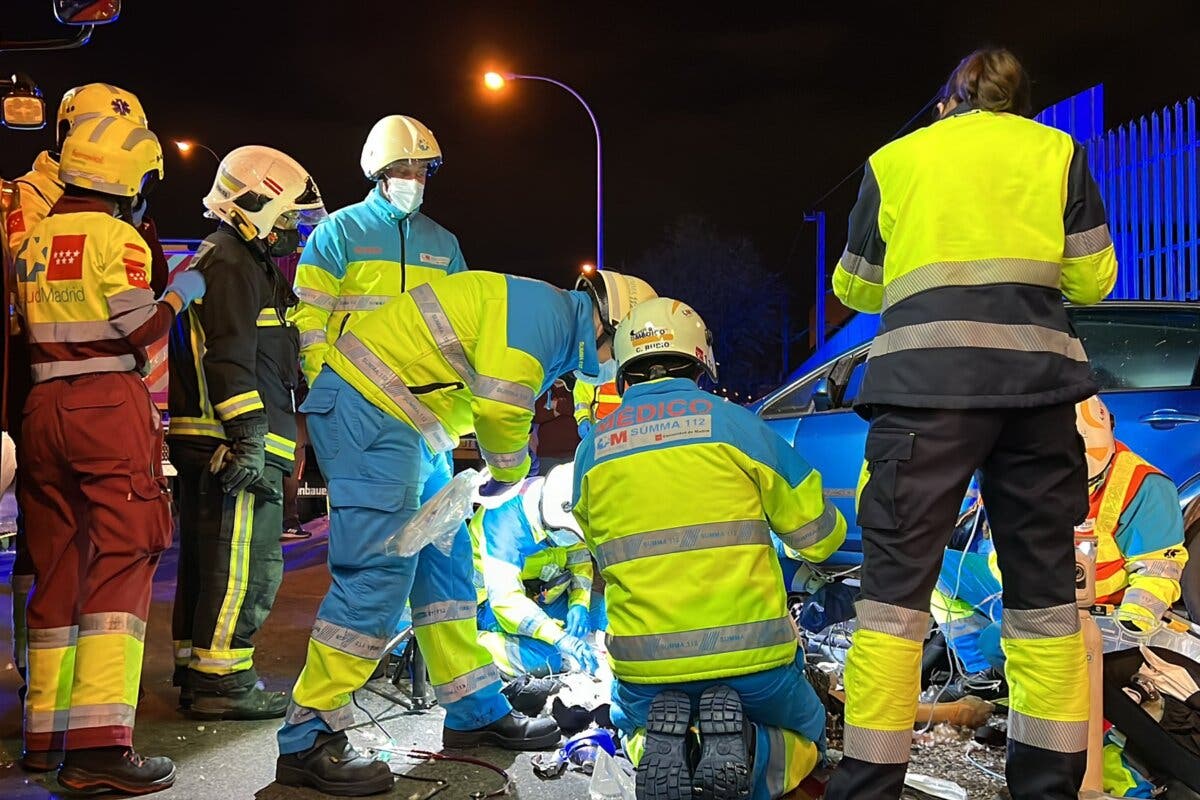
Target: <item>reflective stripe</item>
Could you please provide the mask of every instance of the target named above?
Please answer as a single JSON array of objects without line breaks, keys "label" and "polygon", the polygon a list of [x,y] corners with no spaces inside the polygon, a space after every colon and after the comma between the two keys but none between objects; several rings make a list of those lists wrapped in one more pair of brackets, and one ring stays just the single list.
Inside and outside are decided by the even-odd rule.
[{"label": "reflective stripe", "polygon": [[382,654],[388,642],[385,638],[373,637],[323,619],[317,618],[310,634],[312,639],[331,648],[356,657],[369,660],[377,660]]},{"label": "reflective stripe", "polygon": [[323,344],[327,342],[327,336],[325,331],[320,329],[312,330],[300,332],[299,341],[301,349],[319,344]]},{"label": "reflective stripe", "polygon": [[24,728],[27,733],[49,733],[66,731],[70,720],[71,709],[62,709],[50,711],[33,710],[28,704],[25,710],[25,719]]},{"label": "reflective stripe", "polygon": [[819,517],[791,532],[778,534],[780,539],[787,545],[796,550],[802,550],[817,544],[835,531],[839,516],[836,507],[826,502]]},{"label": "reflective stripe", "polygon": [[[1063,753],[1078,753],[1087,749],[1087,721],[1068,722],[1044,719],[1027,715],[1015,710],[1010,709],[1008,716],[1008,732],[1009,738],[1030,746]],[[1009,613],[1006,608],[1005,615]]]},{"label": "reflective stripe", "polygon": [[79,615],[79,637],[91,635],[120,633],[129,635],[139,640],[145,640],[146,623],[135,615],[127,612],[98,612]]},{"label": "reflective stripe", "polygon": [[271,327],[284,326],[286,323],[282,320],[278,311],[272,307],[268,309],[263,309],[259,314],[256,323],[256,327]]},{"label": "reflective stripe", "polygon": [[469,361],[458,337],[436,294],[428,284],[422,284],[410,292],[434,340],[443,356],[475,396],[502,402],[532,411],[536,398],[532,389],[519,383],[478,374]]},{"label": "reflective stripe", "polygon": [[591,558],[590,552],[585,548],[568,550],[566,561],[567,565],[588,563]]},{"label": "reflective stripe", "polygon": [[224,420],[235,418],[248,412],[263,409],[264,405],[257,390],[252,390],[231,397],[214,405],[214,410]]},{"label": "reflective stripe", "polygon": [[69,361],[55,361],[33,364],[31,370],[34,382],[41,382],[55,378],[87,374],[109,372],[130,372],[137,368],[137,360],[133,354],[126,355],[88,358]]},{"label": "reflective stripe", "polygon": [[185,418],[181,417],[170,419],[169,436],[190,435],[220,438],[226,438],[223,426],[220,422],[195,418]]},{"label": "reflective stripe", "polygon": [[863,728],[847,723],[844,727],[844,755],[872,764],[905,764],[909,761],[913,739],[911,730],[879,730]]},{"label": "reflective stripe", "polygon": [[872,263],[862,256],[852,253],[848,249],[843,252],[840,262],[844,270],[852,275],[870,283],[877,284],[883,284],[883,267]]},{"label": "reflective stripe", "polygon": [[1078,258],[1096,254],[1113,245],[1108,225],[1105,223],[1086,231],[1066,235],[1065,240],[1063,258]]},{"label": "reflective stripe", "polygon": [[1169,604],[1145,589],[1136,588],[1126,592],[1122,601],[1122,605],[1131,604],[1139,606],[1151,612],[1156,618],[1160,618],[1168,610]]},{"label": "reflective stripe", "polygon": [[234,633],[248,585],[250,546],[253,530],[254,499],[249,491],[241,491],[234,498],[234,510],[227,566],[228,576],[212,639],[213,649],[230,650]]},{"label": "reflective stripe", "polygon": [[310,287],[301,286],[296,288],[296,293],[300,302],[309,304],[323,309],[327,311],[333,311],[337,302],[337,298],[330,294]]},{"label": "reflective stripe", "polygon": [[1002,618],[1001,634],[1004,639],[1028,639],[1053,638],[1070,635],[1079,631],[1080,626],[1077,606],[1072,603],[1048,608],[1023,610],[1005,608]]},{"label": "reflective stripe", "polygon": [[572,577],[571,581],[572,589],[575,591],[584,591],[588,592],[592,591],[593,583],[591,579],[584,576],[577,575]]},{"label": "reflective stripe", "polygon": [[137,330],[155,315],[156,309],[154,305],[148,305],[112,318],[109,325],[121,336],[127,336]]},{"label": "reflective stripe", "polygon": [[80,706],[72,706],[69,712],[68,730],[77,730],[89,728],[108,727],[133,727],[134,723],[136,710],[134,706],[122,703],[112,703]]},{"label": "reflective stripe", "polygon": [[610,637],[607,643],[609,652],[613,659],[620,661],[654,661],[744,651],[797,642],[797,634],[789,616],[755,622],[670,633]]},{"label": "reflective stripe", "polygon": [[854,603],[861,628],[917,642],[922,642],[928,630],[930,615],[928,611],[919,611],[867,599],[862,599]]},{"label": "reflective stripe", "polygon": [[1000,349],[1027,352],[1045,352],[1057,354],[1080,362],[1087,362],[1087,356],[1080,341],[1070,334],[1037,325],[992,323],[963,320],[945,320],[909,325],[879,334],[871,344],[869,358],[875,358],[898,352],[915,349],[964,348]]},{"label": "reflective stripe", "polygon": [[195,662],[191,667],[202,673],[222,675],[250,669],[253,665],[254,648],[247,648],[228,651],[213,651],[195,648]]},{"label": "reflective stripe", "polygon": [[370,311],[381,307],[396,298],[392,296],[366,295],[343,295],[338,297],[332,306],[332,310],[336,312],[349,311]]},{"label": "reflective stripe", "polygon": [[113,322],[106,321],[31,323],[27,326],[30,341],[35,343],[52,342],[66,343],[103,341],[124,338],[124,333],[116,328]]},{"label": "reflective stripe", "polygon": [[1127,562],[1125,568],[1130,571],[1135,572],[1144,577],[1164,578],[1177,581],[1181,580],[1183,567],[1180,563],[1169,559],[1140,559],[1135,561]]},{"label": "reflective stripe", "polygon": [[348,333],[339,338],[335,347],[394,402],[409,418],[422,434],[433,452],[441,452],[453,449],[453,442],[445,431],[437,417],[412,394],[397,374],[364,345],[354,334]]},{"label": "reflective stripe", "polygon": [[642,558],[723,547],[755,545],[771,546],[769,525],[764,520],[740,520],[734,521],[685,526],[625,536],[604,542],[596,548],[596,558],[602,569],[608,569],[618,564]]},{"label": "reflective stripe", "polygon": [[931,289],[955,286],[980,286],[996,284],[1023,284],[1058,290],[1061,282],[1061,265],[1056,262],[1017,258],[991,258],[966,261],[936,262],[918,267],[890,282],[884,289],[884,309],[912,296]]},{"label": "reflective stripe", "polygon": [[289,708],[285,722],[291,725],[298,725],[315,718],[322,721],[334,732],[346,729],[354,725],[354,717],[352,708],[348,703],[332,710],[324,711],[299,706],[292,701]]},{"label": "reflective stripe", "polygon": [[155,134],[145,127],[139,127],[130,131],[122,145],[122,149],[128,151],[132,151],[135,146],[143,141],[152,141],[157,144],[158,140]]},{"label": "reflective stripe", "polygon": [[106,300],[109,311],[110,317],[117,317],[139,308],[154,306],[156,302],[152,293],[149,289],[132,288],[108,297]]},{"label": "reflective stripe", "polygon": [[503,469],[513,468],[521,465],[524,461],[529,450],[528,446],[523,447],[515,451],[503,453],[498,453],[490,451],[480,445],[479,449],[481,454],[487,465]]},{"label": "reflective stripe", "polygon": [[532,637],[539,626],[547,619],[547,615],[543,614],[532,614],[521,619],[518,624],[517,631],[520,635]]},{"label": "reflective stripe", "polygon": [[439,703],[444,705],[461,700],[493,683],[497,683],[501,680],[499,671],[494,663],[489,663],[454,679],[448,683],[434,686],[435,695]]},{"label": "reflective stripe", "polygon": [[475,619],[477,612],[477,603],[473,601],[449,600],[412,608],[412,623],[414,628],[458,620]]},{"label": "reflective stripe", "polygon": [[265,451],[290,461],[295,459],[295,455],[296,443],[282,436],[268,432],[265,439]]},{"label": "reflective stripe", "polygon": [[769,798],[782,798],[787,789],[786,782],[787,747],[782,729],[772,726],[763,726],[766,733],[769,748],[769,752],[764,776]]},{"label": "reflective stripe", "polygon": [[51,649],[76,646],[78,637],[78,626],[64,626],[53,628],[41,629],[32,627],[28,629],[27,640],[29,649]]}]

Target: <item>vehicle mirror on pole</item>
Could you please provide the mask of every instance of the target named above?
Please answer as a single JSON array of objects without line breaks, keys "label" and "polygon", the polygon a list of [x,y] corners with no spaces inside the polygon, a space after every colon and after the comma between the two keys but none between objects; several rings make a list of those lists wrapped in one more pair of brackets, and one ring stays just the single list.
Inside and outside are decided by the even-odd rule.
[{"label": "vehicle mirror on pole", "polygon": [[56,19],[62,24],[76,26],[108,24],[117,21],[121,10],[121,0],[53,0],[53,8]]},{"label": "vehicle mirror on pole", "polygon": [[5,127],[18,130],[37,130],[45,126],[45,103],[37,86],[25,75],[15,74],[8,80],[0,79],[0,121]]}]

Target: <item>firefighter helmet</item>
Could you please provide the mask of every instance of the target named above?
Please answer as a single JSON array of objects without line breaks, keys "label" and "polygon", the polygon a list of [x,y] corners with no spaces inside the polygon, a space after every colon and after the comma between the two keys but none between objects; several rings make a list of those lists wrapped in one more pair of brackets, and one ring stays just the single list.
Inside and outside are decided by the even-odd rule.
[{"label": "firefighter helmet", "polygon": [[1092,396],[1076,405],[1076,427],[1084,443],[1089,481],[1094,481],[1102,477],[1116,453],[1114,433],[1115,422],[1108,408],[1098,396]]},{"label": "firefighter helmet", "polygon": [[58,143],[61,148],[67,134],[78,122],[95,117],[115,116],[127,119],[148,128],[148,121],[143,108],[137,96],[119,87],[103,83],[91,83],[68,90],[63,96],[60,102],[57,115]]},{"label": "firefighter helmet", "polygon": [[372,128],[364,144],[360,164],[367,179],[376,180],[388,166],[399,161],[419,162],[425,164],[428,175],[432,175],[443,162],[442,152],[432,131],[421,122],[411,117],[400,115],[389,115],[379,120]]},{"label": "firefighter helmet", "polygon": [[[647,368],[651,362],[669,356],[680,360],[680,367],[700,366],[714,383],[717,379],[717,368],[712,349],[712,335],[697,312],[683,302],[668,298],[658,297],[638,304],[618,326],[614,339],[614,356],[617,362],[617,384],[619,389],[628,383],[626,376],[634,375],[644,379],[653,377]],[[667,367],[661,377],[666,377],[677,369]]]},{"label": "firefighter helmet", "polygon": [[313,225],[327,216],[317,187],[310,174],[299,163],[283,152],[269,147],[253,145],[236,148],[225,156],[220,163],[212,188],[202,201],[210,217],[222,220],[231,226],[247,241],[266,238],[274,227],[293,228],[298,224]]},{"label": "firefighter helmet", "polygon": [[151,185],[163,177],[163,155],[157,136],[147,128],[127,118],[97,116],[79,120],[64,140],[59,161],[59,178],[65,184],[122,198],[130,198],[147,193]]},{"label": "firefighter helmet", "polygon": [[543,483],[540,506],[540,516],[545,527],[549,530],[569,532],[581,542],[583,538],[581,527],[572,512],[573,472],[573,461],[557,466],[550,470]]},{"label": "firefighter helmet", "polygon": [[585,290],[592,298],[598,309],[605,332],[610,335],[614,334],[617,326],[638,304],[658,296],[655,290],[645,281],[640,278],[625,275],[609,270],[598,270],[588,269],[577,279],[575,290]]}]

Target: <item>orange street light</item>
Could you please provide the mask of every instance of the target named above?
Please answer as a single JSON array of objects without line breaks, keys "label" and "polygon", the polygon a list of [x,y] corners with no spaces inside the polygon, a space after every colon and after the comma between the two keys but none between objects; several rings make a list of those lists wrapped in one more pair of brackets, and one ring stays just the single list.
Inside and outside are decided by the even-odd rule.
[{"label": "orange street light", "polygon": [[487,72],[484,77],[484,83],[487,88],[493,91],[498,91],[504,87],[506,80],[504,76],[496,72]]},{"label": "orange street light", "polygon": [[581,269],[584,274],[589,274],[593,272],[595,268],[593,264],[589,263],[585,263],[581,265]]},{"label": "orange street light", "polygon": [[186,155],[190,153],[194,148],[199,148],[205,150],[215,158],[219,166],[221,158],[212,149],[203,144],[186,140],[173,140],[173,142],[181,154]]}]

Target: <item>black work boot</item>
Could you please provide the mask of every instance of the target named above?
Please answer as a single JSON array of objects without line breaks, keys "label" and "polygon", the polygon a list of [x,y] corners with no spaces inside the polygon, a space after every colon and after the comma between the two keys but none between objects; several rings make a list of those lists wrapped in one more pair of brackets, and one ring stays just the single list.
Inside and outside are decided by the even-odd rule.
[{"label": "black work boot", "polygon": [[699,699],[698,722],[700,741],[700,755],[694,771],[694,796],[703,800],[735,800],[751,797],[752,767],[750,749],[753,733],[752,728],[745,719],[740,697],[736,691],[727,686],[720,685],[706,689]]},{"label": "black work boot", "polygon": [[688,733],[692,715],[690,698],[682,692],[664,691],[656,696],[649,707],[643,753],[636,770],[636,797],[640,800],[686,800],[692,797],[692,777],[688,762]]},{"label": "black work boot", "polygon": [[254,684],[248,688],[231,692],[211,692],[195,690],[189,711],[191,718],[199,720],[259,720],[281,718],[285,715],[290,699],[290,692],[269,692]]},{"label": "black work boot", "polygon": [[506,683],[501,691],[508,699],[514,710],[529,716],[538,716],[543,709],[549,697],[563,687],[562,681],[556,678],[535,678],[527,674],[523,674]]},{"label": "black work boot", "polygon": [[555,721],[548,717],[531,718],[515,711],[487,726],[467,731],[460,731],[443,727],[443,744],[444,748],[465,749],[488,745],[511,750],[542,750],[554,748],[558,745],[561,733]]},{"label": "black work boot", "polygon": [[186,710],[190,708],[193,700],[193,690],[189,671],[187,666],[181,666],[177,665],[174,669],[172,677],[172,686],[179,688],[179,709]]},{"label": "black work boot", "polygon": [[134,795],[148,794],[166,789],[173,785],[176,775],[175,764],[167,757],[142,757],[129,747],[102,747],[67,751],[63,765],[58,773],[58,780],[61,786],[74,792],[91,793],[110,791]]},{"label": "black work boot", "polygon": [[21,767],[28,772],[37,773],[55,771],[61,766],[65,755],[63,750],[39,751],[25,750],[20,760]]},{"label": "black work boot", "polygon": [[276,783],[288,786],[308,786],[330,795],[355,797],[382,793],[390,790],[395,782],[388,764],[361,755],[350,744],[344,732],[319,734],[313,746],[307,750],[296,753],[282,754],[277,758]]}]

